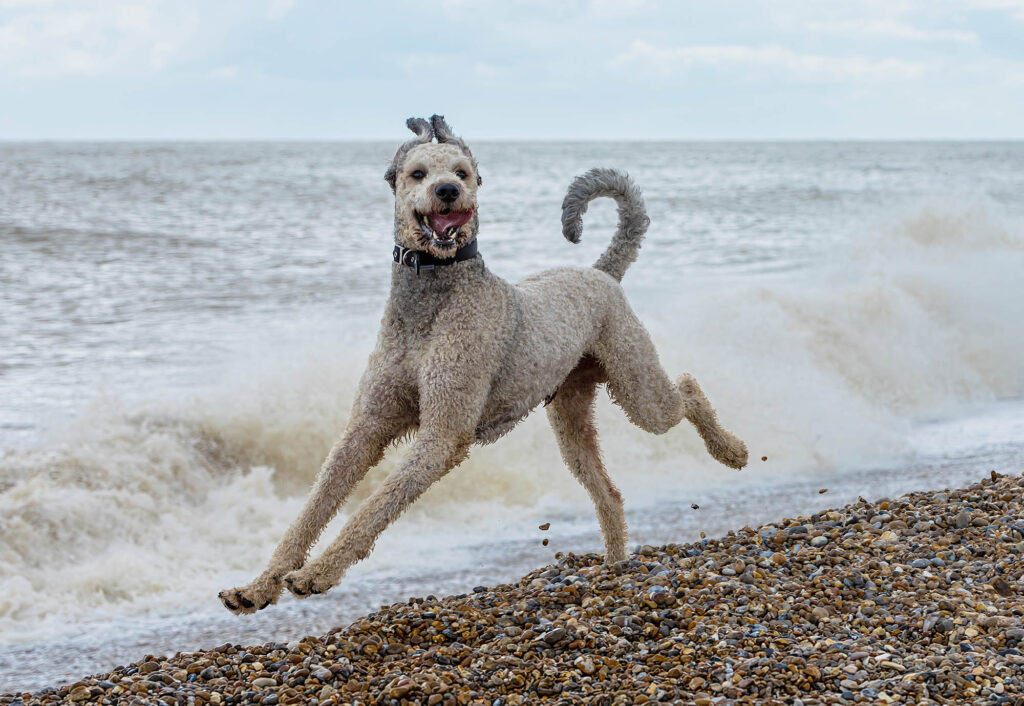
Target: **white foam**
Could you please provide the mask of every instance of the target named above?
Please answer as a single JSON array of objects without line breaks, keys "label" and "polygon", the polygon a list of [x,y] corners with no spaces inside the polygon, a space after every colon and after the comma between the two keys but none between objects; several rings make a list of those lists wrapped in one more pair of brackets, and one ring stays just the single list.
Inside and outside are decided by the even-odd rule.
[{"label": "white foam", "polygon": [[[597,410],[607,464],[634,508],[699,484],[766,482],[886,463],[917,452],[907,432],[920,417],[955,416],[968,407],[1024,396],[1024,236],[980,214],[927,210],[838,250],[815,270],[724,279],[683,279],[671,292],[626,281],[631,298],[652,332],[670,375],[693,371],[726,423],[748,442],[754,462],[741,476],[710,461],[694,431],[684,427],[654,438],[631,427],[617,408],[603,399]],[[155,399],[127,410],[115,400],[99,400],[87,408],[75,426],[59,430],[43,449],[12,452],[0,459],[0,640],[31,639],[102,619],[211,605],[218,589],[246,580],[259,570],[298,508],[323,456],[346,419],[353,390],[372,341],[371,326],[352,337],[320,333],[313,348],[261,347],[256,355],[238,355],[221,384],[186,401]],[[534,530],[533,519],[552,512],[589,517],[588,498],[563,468],[543,414],[538,413],[494,446],[476,448],[463,466],[432,488],[384,538],[370,560],[351,574],[394,567],[459,566],[472,542],[491,536],[517,537]],[[399,449],[353,493],[361,500],[401,458]],[[339,530],[344,514],[326,532],[329,537]]]}]

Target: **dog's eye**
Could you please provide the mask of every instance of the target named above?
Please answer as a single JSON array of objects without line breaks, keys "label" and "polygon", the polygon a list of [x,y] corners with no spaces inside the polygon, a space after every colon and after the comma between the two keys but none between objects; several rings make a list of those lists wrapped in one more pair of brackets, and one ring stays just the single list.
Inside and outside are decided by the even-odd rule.
[{"label": "dog's eye", "polygon": [[461,179],[466,179],[468,175],[466,171],[461,169],[455,172],[456,176]]},{"label": "dog's eye", "polygon": [[410,174],[411,177],[415,179],[420,180],[425,177],[425,173],[423,170],[417,169]]}]

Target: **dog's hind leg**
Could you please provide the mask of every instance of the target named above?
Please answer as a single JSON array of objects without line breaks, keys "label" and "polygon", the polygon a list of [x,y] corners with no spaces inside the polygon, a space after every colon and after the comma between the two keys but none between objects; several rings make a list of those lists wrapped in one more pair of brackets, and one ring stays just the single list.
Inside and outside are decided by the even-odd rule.
[{"label": "dog's hind leg", "polygon": [[400,417],[386,417],[357,414],[341,439],[330,452],[318,476],[316,483],[299,515],[289,528],[273,554],[265,571],[247,586],[221,591],[219,596],[223,604],[234,613],[253,613],[276,602],[283,589],[283,575],[302,566],[306,559],[309,549],[319,536],[325,525],[330,521],[353,488],[382,457],[388,445],[409,427]]},{"label": "dog's hind leg", "polygon": [[747,463],[747,450],[745,444],[719,424],[714,410],[692,376],[684,375],[674,384],[662,368],[649,334],[623,300],[623,305],[608,318],[592,351],[608,374],[608,388],[613,400],[623,409],[632,423],[651,433],[662,435],[685,418],[693,424],[704,441],[708,451],[716,460],[732,468],[742,468]]},{"label": "dog's hind leg", "polygon": [[606,548],[606,563],[625,559],[627,532],[622,497],[609,476],[601,460],[593,407],[597,384],[604,381],[604,372],[594,359],[584,358],[561,386],[546,409],[550,423],[555,432],[563,459],[574,476],[588,492],[596,509]]},{"label": "dog's hind leg", "polygon": [[685,374],[677,380],[677,388],[684,401],[684,412],[686,417],[694,426],[703,440],[710,455],[721,463],[732,468],[741,469],[747,464],[748,452],[744,442],[722,427],[718,421],[715,411],[694,378],[690,374]]}]

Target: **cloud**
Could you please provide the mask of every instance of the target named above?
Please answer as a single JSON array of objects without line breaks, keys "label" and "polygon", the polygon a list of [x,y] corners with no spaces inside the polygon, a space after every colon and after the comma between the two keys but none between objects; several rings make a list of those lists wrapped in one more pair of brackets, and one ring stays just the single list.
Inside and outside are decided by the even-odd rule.
[{"label": "cloud", "polygon": [[177,8],[160,7],[156,4],[114,0],[85,7],[76,3],[21,3],[14,14],[0,23],[0,66],[14,76],[96,75],[126,70],[134,72],[160,71],[174,61],[195,32],[200,22],[199,14],[184,5]]},{"label": "cloud", "polygon": [[1013,18],[1020,21],[1024,21],[1024,0],[967,0],[966,4],[970,9],[1002,11],[1006,12]]},{"label": "cloud", "polygon": [[[588,115],[588,136],[608,136],[631,130],[666,136],[798,136],[803,128],[816,135],[1019,135],[1024,79],[1024,48],[1014,40],[1024,14],[1024,0],[855,0],[843,3],[774,2],[702,3],[691,0],[452,0],[346,4],[323,0],[0,0],[0,95],[18,97],[0,106],[0,132],[7,136],[317,136],[344,135],[381,136],[383,117],[408,114],[400,104],[434,92],[452,115],[468,114],[492,136],[579,135],[578,115]],[[83,109],[70,114],[54,111],[73,91]],[[734,108],[753,99],[760,105],[756,121]],[[525,106],[539,116],[534,123],[510,118]],[[342,112],[357,126],[340,132],[335,117]],[[630,95],[627,101],[608,101],[609,89]]]},{"label": "cloud", "polygon": [[238,65],[228,65],[212,69],[208,74],[210,78],[226,80],[233,79],[237,77],[239,73]]},{"label": "cloud", "polygon": [[634,18],[637,14],[651,9],[653,4],[651,0],[589,0],[586,10],[589,15],[603,20],[625,18]]},{"label": "cloud", "polygon": [[267,14],[269,19],[277,21],[285,18],[292,11],[298,0],[270,0],[270,2]]},{"label": "cloud", "polygon": [[613,58],[609,64],[612,69],[659,78],[665,78],[699,68],[706,68],[726,70],[743,69],[774,73],[781,72],[796,80],[811,81],[875,81],[912,79],[921,76],[928,68],[922,63],[890,58],[872,59],[861,56],[831,56],[797,52],[778,45],[747,46],[739,45],[696,45],[664,47],[636,39],[629,49]]},{"label": "cloud", "polygon": [[841,20],[810,21],[806,24],[806,28],[811,31],[850,37],[864,36],[918,42],[949,42],[969,44],[978,42],[979,38],[974,32],[955,30],[936,30],[922,29],[909,24],[892,19],[847,19]]},{"label": "cloud", "polygon": [[483,80],[494,81],[503,78],[506,73],[502,68],[485,62],[478,62],[474,65],[473,72],[476,77]]},{"label": "cloud", "polygon": [[248,3],[243,0],[220,0],[214,3],[198,0],[107,0],[95,3],[84,3],[71,0],[0,0],[0,72],[16,77],[44,77],[118,75],[142,75],[159,72],[200,58],[223,42],[223,38],[230,29],[248,21],[277,21],[283,19],[295,5],[295,0],[264,0],[260,3]]},{"label": "cloud", "polygon": [[0,0],[0,10],[13,9],[27,7],[40,7],[51,6],[55,4],[55,0]]}]

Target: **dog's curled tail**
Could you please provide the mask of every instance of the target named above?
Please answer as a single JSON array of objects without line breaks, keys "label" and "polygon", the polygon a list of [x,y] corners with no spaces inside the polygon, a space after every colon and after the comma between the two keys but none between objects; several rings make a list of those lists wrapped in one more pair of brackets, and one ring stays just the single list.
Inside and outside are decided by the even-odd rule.
[{"label": "dog's curled tail", "polygon": [[582,218],[591,200],[602,197],[614,198],[618,205],[619,226],[609,247],[595,263],[594,267],[603,271],[620,281],[629,265],[636,260],[643,238],[650,223],[640,190],[632,179],[625,173],[605,168],[595,168],[575,178],[569,188],[562,205],[562,224],[563,234],[570,242],[579,243],[582,233]]}]

